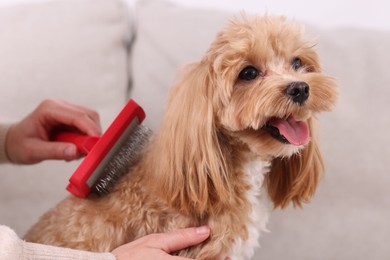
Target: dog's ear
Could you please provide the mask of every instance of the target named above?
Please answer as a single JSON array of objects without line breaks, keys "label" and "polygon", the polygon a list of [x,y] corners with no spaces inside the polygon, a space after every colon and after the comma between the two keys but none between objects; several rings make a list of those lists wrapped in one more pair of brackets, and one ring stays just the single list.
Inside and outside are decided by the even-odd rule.
[{"label": "dog's ear", "polygon": [[220,200],[229,200],[229,193],[228,168],[224,159],[223,148],[220,144],[220,137],[217,131],[213,106],[213,98],[215,89],[215,82],[212,78],[213,73],[206,64],[197,63],[187,66],[181,73],[178,81],[171,89],[168,103],[165,112],[163,123],[155,141],[160,153],[153,159],[158,161],[159,168],[152,170],[157,172],[156,179],[156,189],[162,192],[158,195],[164,198],[171,205],[177,207],[183,212],[189,214],[202,214],[207,210],[217,210]]},{"label": "dog's ear", "polygon": [[314,119],[309,119],[309,126],[311,134],[311,139],[309,143],[299,154],[295,154],[289,158],[278,158],[273,160],[270,173],[267,177],[267,182],[268,192],[273,202],[275,207],[286,208],[291,201],[294,206],[300,207],[302,203],[308,202],[315,192],[319,181],[324,169],[324,165],[318,144],[318,139],[314,123]]}]

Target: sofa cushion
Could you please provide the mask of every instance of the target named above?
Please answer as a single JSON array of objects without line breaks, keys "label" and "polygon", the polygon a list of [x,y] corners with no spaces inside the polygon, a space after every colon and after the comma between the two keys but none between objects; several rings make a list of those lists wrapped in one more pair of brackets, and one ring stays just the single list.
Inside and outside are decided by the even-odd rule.
[{"label": "sofa cushion", "polygon": [[[128,71],[128,47],[132,34],[127,7],[121,0],[56,0],[54,1],[37,1],[33,3],[22,3],[0,7],[0,119],[19,120],[46,98],[59,98],[91,107],[100,113],[104,130],[126,102],[129,78]],[[18,166],[4,165],[0,166],[0,223],[9,225],[21,235],[44,211],[51,207],[67,194],[65,191],[66,181],[80,162],[67,163],[52,161],[33,166]]]},{"label": "sofa cushion", "polygon": [[0,117],[22,117],[43,99],[48,97],[65,99],[95,108],[102,108],[109,113],[121,107],[125,100],[125,93],[128,86],[127,61],[127,48],[131,35],[126,8],[120,0],[57,0],[11,6],[4,6],[0,8],[0,76],[1,83],[0,110]]}]

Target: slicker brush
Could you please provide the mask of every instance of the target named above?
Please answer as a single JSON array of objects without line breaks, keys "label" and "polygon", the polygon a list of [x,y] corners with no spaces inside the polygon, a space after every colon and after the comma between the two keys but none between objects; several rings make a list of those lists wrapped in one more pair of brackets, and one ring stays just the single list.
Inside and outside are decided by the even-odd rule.
[{"label": "slicker brush", "polygon": [[57,133],[53,136],[54,141],[69,142],[74,143],[80,152],[87,155],[70,178],[67,190],[76,196],[84,198],[88,196],[91,192],[101,195],[109,193],[119,179],[126,174],[138,159],[141,152],[148,142],[151,135],[151,130],[141,124],[145,117],[144,111],[134,100],[130,100],[118,115],[102,136],[86,136],[81,134],[70,132],[61,132]]}]

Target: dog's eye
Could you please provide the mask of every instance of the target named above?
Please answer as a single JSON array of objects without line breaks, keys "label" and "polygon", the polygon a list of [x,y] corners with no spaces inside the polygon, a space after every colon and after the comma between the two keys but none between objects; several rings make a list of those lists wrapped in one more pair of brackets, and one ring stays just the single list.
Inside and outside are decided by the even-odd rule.
[{"label": "dog's eye", "polygon": [[291,64],[293,69],[296,70],[297,70],[302,67],[302,62],[300,58],[295,58],[292,60],[292,64]]},{"label": "dog's eye", "polygon": [[260,73],[259,72],[255,67],[251,66],[247,66],[241,71],[239,75],[239,79],[243,80],[248,81],[255,79]]}]

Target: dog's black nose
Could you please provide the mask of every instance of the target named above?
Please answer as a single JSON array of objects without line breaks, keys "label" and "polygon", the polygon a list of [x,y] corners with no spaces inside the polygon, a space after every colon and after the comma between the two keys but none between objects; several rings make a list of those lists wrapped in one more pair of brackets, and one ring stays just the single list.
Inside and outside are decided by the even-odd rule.
[{"label": "dog's black nose", "polygon": [[309,95],[309,89],[310,89],[308,84],[304,82],[292,82],[286,87],[285,91],[288,96],[293,100],[293,102],[300,104],[298,105],[303,105],[304,102],[308,99]]}]

